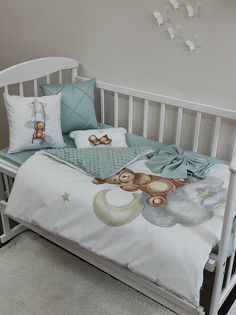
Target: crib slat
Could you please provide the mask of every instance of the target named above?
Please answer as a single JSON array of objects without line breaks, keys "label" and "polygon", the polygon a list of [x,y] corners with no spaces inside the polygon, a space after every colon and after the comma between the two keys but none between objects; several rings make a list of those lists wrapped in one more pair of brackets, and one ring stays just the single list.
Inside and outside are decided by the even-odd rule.
[{"label": "crib slat", "polygon": [[46,83],[49,84],[50,84],[50,75],[47,75],[46,78]]},{"label": "crib slat", "polygon": [[12,189],[13,185],[14,181],[13,183],[13,178],[12,177],[8,177],[9,184],[10,192]]},{"label": "crib slat", "polygon": [[129,109],[128,120],[129,118],[128,125],[128,131],[131,132],[132,132],[133,124],[133,97],[131,96],[129,96]]},{"label": "crib slat", "polygon": [[101,122],[104,123],[105,123],[105,109],[104,94],[104,90],[102,89],[100,90],[100,94],[101,110]]},{"label": "crib slat", "polygon": [[38,94],[38,88],[37,79],[35,79],[34,82],[34,96],[36,96],[37,98]]},{"label": "crib slat", "polygon": [[3,177],[6,190],[7,197],[9,198],[10,194],[10,189],[7,175],[5,174],[3,174]]},{"label": "crib slat", "polygon": [[9,93],[8,88],[8,86],[4,86],[4,91],[7,95]]},{"label": "crib slat", "polygon": [[193,148],[193,152],[197,152],[198,150],[199,140],[200,132],[201,122],[202,114],[199,112],[197,112],[196,120],[195,125],[194,139]]},{"label": "crib slat", "polygon": [[71,82],[74,83],[76,82],[77,72],[77,68],[73,68],[71,71]]},{"label": "crib slat", "polygon": [[21,81],[19,84],[19,92],[20,96],[24,96],[24,91],[23,84]]},{"label": "crib slat", "polygon": [[226,283],[225,287],[228,287],[229,284],[232,276],[233,266],[234,268],[235,251],[232,256],[230,258],[229,267],[227,273]]},{"label": "crib slat", "polygon": [[181,136],[182,124],[183,110],[180,106],[178,109],[177,123],[176,134],[176,138],[175,143],[178,147],[180,144]]},{"label": "crib slat", "polygon": [[162,103],[161,106],[160,116],[159,129],[159,142],[162,143],[163,143],[164,136],[164,132],[165,118],[165,111],[166,107],[165,104]]},{"label": "crib slat", "polygon": [[62,84],[63,80],[62,75],[62,70],[59,70],[58,74],[58,78],[59,84]]},{"label": "crib slat", "polygon": [[216,157],[218,145],[220,132],[221,124],[221,117],[217,116],[215,123],[214,133],[212,146],[212,150],[211,155],[212,157]]},{"label": "crib slat", "polygon": [[118,109],[119,103],[118,98],[118,94],[116,91],[114,94],[114,126],[117,127],[118,127]]},{"label": "crib slat", "polygon": [[145,100],[144,103],[144,111],[143,126],[143,137],[147,138],[145,137],[147,137],[148,125],[148,107],[149,103],[148,100]]},{"label": "crib slat", "polygon": [[236,127],[234,127],[234,139],[232,153],[232,159],[236,154]]}]

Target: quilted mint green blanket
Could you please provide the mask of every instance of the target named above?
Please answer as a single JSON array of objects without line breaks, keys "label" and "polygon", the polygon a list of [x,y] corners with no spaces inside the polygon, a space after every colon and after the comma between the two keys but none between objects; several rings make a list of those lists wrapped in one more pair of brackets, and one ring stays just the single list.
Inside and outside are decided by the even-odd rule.
[{"label": "quilted mint green blanket", "polygon": [[133,162],[138,159],[142,159],[149,154],[155,150],[145,147],[128,147],[126,148],[93,148],[79,149],[73,148],[51,149],[47,149],[42,151],[42,153],[50,156],[68,165],[82,170],[88,174],[99,179],[104,179],[109,177],[119,171]]}]

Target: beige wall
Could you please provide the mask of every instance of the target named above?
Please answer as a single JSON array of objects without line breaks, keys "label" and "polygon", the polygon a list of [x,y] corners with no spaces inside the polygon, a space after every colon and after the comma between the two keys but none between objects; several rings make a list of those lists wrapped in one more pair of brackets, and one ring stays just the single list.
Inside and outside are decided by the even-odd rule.
[{"label": "beige wall", "polygon": [[[177,13],[175,22],[183,26],[184,30],[183,35],[187,38],[197,33],[201,36],[203,47],[192,54],[187,51],[181,41],[174,42],[169,40],[164,29],[158,29],[151,15],[152,11],[165,5],[168,0],[36,0],[0,0],[0,69],[30,59],[47,56],[69,56],[78,59],[82,65],[81,73],[102,80],[160,93],[231,108],[235,108],[236,100],[235,76],[236,64],[235,52],[236,48],[236,0],[212,0],[202,1],[203,11],[201,18],[196,18],[189,23],[183,10]],[[0,110],[0,146],[7,143],[6,119],[2,104]]]}]

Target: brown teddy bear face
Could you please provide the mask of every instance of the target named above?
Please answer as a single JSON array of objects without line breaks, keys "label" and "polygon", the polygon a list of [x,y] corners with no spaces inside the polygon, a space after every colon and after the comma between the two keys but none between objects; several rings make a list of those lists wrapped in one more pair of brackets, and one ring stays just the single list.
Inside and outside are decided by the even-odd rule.
[{"label": "brown teddy bear face", "polygon": [[123,169],[110,177],[104,180],[98,179],[93,179],[93,183],[96,184],[101,184],[106,183],[120,185],[124,183],[127,183],[132,181],[134,177],[134,173],[130,170],[126,168]]},{"label": "brown teddy bear face", "polygon": [[44,131],[45,126],[44,122],[40,121],[37,121],[35,124],[35,130],[38,131]]},{"label": "brown teddy bear face", "polygon": [[128,183],[128,182],[132,181],[134,174],[131,170],[125,168],[123,169],[117,173],[113,175],[107,179],[106,180],[107,183],[112,184],[116,184],[120,185],[124,183]]},{"label": "brown teddy bear face", "polygon": [[38,129],[40,130],[44,130],[44,123],[41,121],[39,121],[38,124]]}]

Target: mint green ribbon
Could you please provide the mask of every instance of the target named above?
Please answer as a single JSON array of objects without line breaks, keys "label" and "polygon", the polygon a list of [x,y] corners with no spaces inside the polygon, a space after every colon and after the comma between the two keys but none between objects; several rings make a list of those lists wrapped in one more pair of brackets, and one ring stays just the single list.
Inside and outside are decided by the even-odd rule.
[{"label": "mint green ribbon", "polygon": [[214,164],[206,158],[201,158],[196,156],[192,153],[185,151],[181,148],[174,145],[171,145],[160,151],[157,155],[155,155],[145,163],[150,170],[155,173],[161,174],[162,177],[169,178],[187,178],[188,175],[201,179],[205,178],[209,168]]}]

